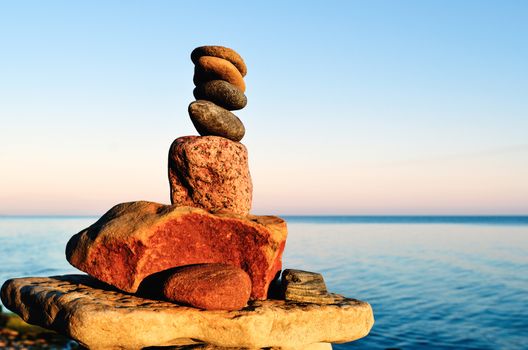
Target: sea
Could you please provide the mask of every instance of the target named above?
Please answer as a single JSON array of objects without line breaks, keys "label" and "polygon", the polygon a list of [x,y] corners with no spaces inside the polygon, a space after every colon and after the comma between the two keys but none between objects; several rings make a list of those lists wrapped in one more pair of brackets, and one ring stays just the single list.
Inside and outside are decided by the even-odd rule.
[{"label": "sea", "polygon": [[[376,323],[368,336],[354,342],[332,345],[337,349],[528,349],[528,216],[306,216],[286,216],[289,233],[282,267],[321,272],[330,291],[371,303]],[[46,276],[79,272],[65,261],[64,251],[66,243],[71,236],[96,221],[96,217],[0,217],[0,285],[8,278],[27,276]]]}]

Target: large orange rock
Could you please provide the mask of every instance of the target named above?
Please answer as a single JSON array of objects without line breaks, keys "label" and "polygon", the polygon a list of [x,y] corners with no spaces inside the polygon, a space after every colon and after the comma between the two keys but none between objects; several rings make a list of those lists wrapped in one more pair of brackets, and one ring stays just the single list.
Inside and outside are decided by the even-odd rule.
[{"label": "large orange rock", "polygon": [[199,208],[171,206],[150,202],[140,201],[116,205],[91,226],[72,237],[66,246],[66,258],[72,265],[98,279],[127,292],[134,293],[145,278],[159,272],[175,267],[193,264],[210,263],[222,263],[240,267],[250,276],[252,284],[251,299],[265,299],[270,283],[281,269],[281,260],[287,236],[287,229],[285,221],[277,217],[269,216],[249,216],[245,217],[234,214],[212,214]]},{"label": "large orange rock", "polygon": [[252,182],[249,170],[247,149],[243,144],[229,140],[225,138],[216,136],[188,136],[177,138],[170,147],[168,163],[168,173],[171,192],[171,203],[181,206],[190,206],[202,208],[211,212],[230,212],[242,215],[247,215],[251,207],[252,197]]}]

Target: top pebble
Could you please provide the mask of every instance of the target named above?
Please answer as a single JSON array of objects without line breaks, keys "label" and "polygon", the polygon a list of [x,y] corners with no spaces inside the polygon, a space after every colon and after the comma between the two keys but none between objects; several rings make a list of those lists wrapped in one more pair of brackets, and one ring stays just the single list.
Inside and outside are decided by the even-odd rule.
[{"label": "top pebble", "polygon": [[225,59],[230,62],[238,69],[242,76],[245,76],[247,73],[247,68],[244,61],[240,55],[235,51],[229,48],[221,46],[202,46],[193,50],[191,54],[191,58],[192,62],[196,64],[199,58],[203,56],[212,56]]}]

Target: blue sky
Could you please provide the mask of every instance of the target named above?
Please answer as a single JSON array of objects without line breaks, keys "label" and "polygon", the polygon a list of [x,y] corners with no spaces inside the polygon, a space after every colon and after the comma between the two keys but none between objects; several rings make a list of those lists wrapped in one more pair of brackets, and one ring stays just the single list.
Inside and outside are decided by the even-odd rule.
[{"label": "blue sky", "polygon": [[169,144],[178,136],[196,134],[187,115],[187,106],[193,99],[193,65],[188,56],[194,47],[213,43],[232,47],[244,57],[249,68],[246,78],[248,106],[237,113],[248,130],[242,142],[248,147],[254,184],[254,213],[276,214],[528,214],[528,18],[528,3],[521,1],[302,1],[249,3],[241,1],[216,2],[142,1],[0,1],[0,165],[0,214],[101,214],[116,203],[140,199],[169,202],[166,160]]}]

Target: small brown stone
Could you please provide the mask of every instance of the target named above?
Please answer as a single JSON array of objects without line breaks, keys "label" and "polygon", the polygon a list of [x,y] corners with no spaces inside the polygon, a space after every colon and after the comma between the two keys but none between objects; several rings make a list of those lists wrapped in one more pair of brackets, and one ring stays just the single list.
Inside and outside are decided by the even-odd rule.
[{"label": "small brown stone", "polygon": [[241,56],[237,52],[232,49],[226,47],[220,46],[202,46],[194,49],[191,54],[191,60],[196,64],[199,58],[203,56],[212,56],[222,58],[229,61],[238,69],[242,76],[245,76],[247,73],[247,68],[245,63]]},{"label": "small brown stone", "polygon": [[188,111],[190,118],[199,134],[203,136],[220,136],[237,142],[241,140],[246,132],[243,124],[238,117],[229,111],[209,101],[203,100],[199,100],[191,103],[188,108]]},{"label": "small brown stone", "polygon": [[163,296],[169,301],[186,304],[199,308],[209,310],[238,310],[244,307],[247,303],[249,299],[251,291],[251,282],[250,278],[244,270],[234,266],[223,264],[199,264],[182,267],[175,269],[165,282],[163,286]]},{"label": "small brown stone", "polygon": [[224,80],[232,84],[238,88],[243,92],[245,92],[246,88],[243,77],[235,66],[230,62],[221,58],[210,56],[203,56],[198,59],[195,68],[195,74],[193,80],[196,86],[211,80]]},{"label": "small brown stone", "polygon": [[247,103],[247,99],[243,92],[233,85],[223,80],[213,80],[197,86],[194,90],[193,93],[197,100],[208,100],[228,110],[238,110],[244,108]]}]

